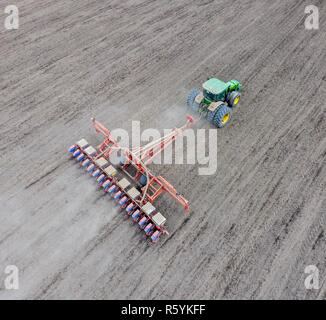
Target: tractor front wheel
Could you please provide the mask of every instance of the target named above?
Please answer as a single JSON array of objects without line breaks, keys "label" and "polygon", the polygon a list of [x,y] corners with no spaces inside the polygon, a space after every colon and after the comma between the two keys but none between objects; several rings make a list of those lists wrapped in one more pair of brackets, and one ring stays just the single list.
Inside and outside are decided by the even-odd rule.
[{"label": "tractor front wheel", "polygon": [[188,107],[195,111],[196,112],[198,112],[199,108],[199,104],[195,101],[196,96],[202,92],[199,90],[192,90],[189,95],[187,99],[187,103]]},{"label": "tractor front wheel", "polygon": [[237,106],[240,101],[241,97],[241,93],[237,91],[234,91],[230,93],[228,100],[229,105],[233,108]]},{"label": "tractor front wheel", "polygon": [[214,123],[217,127],[221,128],[223,127],[230,121],[232,113],[232,109],[227,106],[226,104],[221,104],[217,109],[215,113],[214,119]]}]

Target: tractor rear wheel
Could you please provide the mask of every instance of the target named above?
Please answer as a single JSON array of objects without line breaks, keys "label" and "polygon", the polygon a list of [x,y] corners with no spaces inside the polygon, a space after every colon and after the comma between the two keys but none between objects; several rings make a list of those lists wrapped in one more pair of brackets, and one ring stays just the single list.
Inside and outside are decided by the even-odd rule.
[{"label": "tractor rear wheel", "polygon": [[228,98],[228,102],[231,108],[233,108],[237,106],[241,98],[241,93],[237,91],[234,91],[230,93]]},{"label": "tractor rear wheel", "polygon": [[214,118],[217,111],[217,109],[213,111],[211,111],[209,110],[206,117],[208,121],[215,123],[214,122]]},{"label": "tractor rear wheel", "polygon": [[213,123],[218,127],[221,128],[225,126],[230,120],[231,119],[232,109],[227,106],[226,104],[221,104],[216,110]]},{"label": "tractor rear wheel", "polygon": [[187,99],[187,103],[188,107],[195,111],[196,112],[198,112],[199,108],[199,104],[195,101],[196,96],[202,92],[199,90],[192,90],[189,95]]}]

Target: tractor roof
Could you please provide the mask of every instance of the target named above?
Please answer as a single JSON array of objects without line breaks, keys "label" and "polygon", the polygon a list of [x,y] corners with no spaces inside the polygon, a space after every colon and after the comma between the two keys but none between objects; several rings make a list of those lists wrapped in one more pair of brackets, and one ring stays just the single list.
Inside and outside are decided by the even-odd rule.
[{"label": "tractor roof", "polygon": [[214,94],[218,94],[226,90],[228,86],[227,85],[226,83],[216,78],[212,78],[208,80],[203,84],[203,88],[208,91]]}]

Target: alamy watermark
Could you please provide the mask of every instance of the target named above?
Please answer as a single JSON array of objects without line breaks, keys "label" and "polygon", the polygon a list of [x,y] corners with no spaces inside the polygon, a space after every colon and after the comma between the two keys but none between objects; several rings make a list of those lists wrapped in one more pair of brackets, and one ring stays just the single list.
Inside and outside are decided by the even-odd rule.
[{"label": "alamy watermark", "polygon": [[310,265],[306,267],[304,271],[304,272],[309,275],[306,277],[304,282],[306,289],[311,290],[313,289],[318,290],[320,289],[319,282],[319,269],[314,265]]},{"label": "alamy watermark", "polygon": [[305,29],[310,30],[318,30],[319,28],[319,10],[317,6],[313,5],[309,5],[305,7],[305,14],[308,15],[305,20]]},{"label": "alamy watermark", "polygon": [[[189,165],[199,164],[198,173],[200,175],[214,175],[217,169],[217,129],[197,129],[196,132],[191,128],[187,128],[179,137],[178,135],[174,141],[174,157],[172,145],[164,148],[162,146],[163,151],[151,159],[154,164],[162,164],[166,165],[175,164],[191,164]],[[132,148],[143,146],[154,141],[157,141],[173,132],[173,129],[164,129],[162,136],[159,130],[152,128],[147,129],[140,133],[140,121],[132,121],[131,138],[128,131],[121,128],[118,128],[111,131],[112,136],[122,147],[130,149],[130,141]],[[112,158],[109,160],[114,164],[118,164],[121,158]]]},{"label": "alamy watermark", "polygon": [[19,11],[17,6],[15,5],[9,5],[5,7],[4,12],[7,16],[5,18],[4,22],[4,26],[6,30],[15,30],[19,28]]},{"label": "alamy watermark", "polygon": [[[6,30],[15,30],[19,28],[19,11],[17,6],[12,4],[11,5],[7,5],[4,10],[4,12],[7,16],[5,17],[4,26]],[[317,6],[313,5],[309,5],[305,7],[305,11],[304,12],[307,16],[305,20],[305,28],[308,30],[318,30],[319,28],[319,10]]]},{"label": "alamy watermark", "polygon": [[18,290],[19,288],[19,270],[17,266],[13,265],[8,265],[4,270],[4,274],[6,275],[4,281],[4,288],[7,290]]}]

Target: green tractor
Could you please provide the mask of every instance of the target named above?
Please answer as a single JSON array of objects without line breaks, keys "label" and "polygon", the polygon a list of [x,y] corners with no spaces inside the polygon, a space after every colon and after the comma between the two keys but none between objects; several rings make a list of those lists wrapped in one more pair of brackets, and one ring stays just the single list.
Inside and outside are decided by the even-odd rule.
[{"label": "green tractor", "polygon": [[203,91],[195,90],[191,91],[188,97],[187,102],[188,107],[206,118],[220,128],[225,126],[230,121],[233,108],[237,106],[241,98],[241,94],[240,91],[242,86],[237,80],[232,80],[226,83],[216,78],[208,78],[206,82],[203,85]]}]

